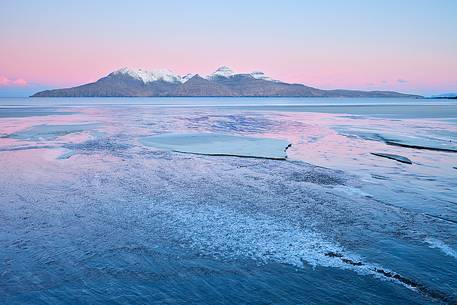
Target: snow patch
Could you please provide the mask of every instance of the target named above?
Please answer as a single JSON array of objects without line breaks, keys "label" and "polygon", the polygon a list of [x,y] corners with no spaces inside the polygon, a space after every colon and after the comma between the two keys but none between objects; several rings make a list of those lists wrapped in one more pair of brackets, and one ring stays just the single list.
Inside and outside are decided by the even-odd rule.
[{"label": "snow patch", "polygon": [[137,69],[123,68],[113,72],[112,75],[127,75],[139,80],[145,83],[148,83],[158,81],[162,81],[174,83],[182,83],[183,79],[178,75],[167,69],[156,69],[148,71],[147,70]]},{"label": "snow patch", "polygon": [[[162,81],[174,83],[184,83],[197,74],[189,73],[182,76],[178,75],[171,71],[167,69],[156,69],[148,71],[147,70],[126,68],[122,68],[111,73],[110,75],[127,75],[143,82],[148,83],[158,81]],[[237,73],[233,71],[233,70],[226,66],[223,66],[218,68],[219,69],[203,78],[208,79],[212,79],[220,77],[228,78],[237,75],[246,75],[250,76],[255,79],[260,79],[270,81],[278,82],[260,71],[256,71],[251,73]]]},{"label": "snow patch", "polygon": [[277,80],[275,80],[268,76],[264,73],[260,71],[255,71],[251,73],[237,73],[233,71],[233,70],[226,66],[219,67],[216,71],[211,74],[208,75],[204,78],[209,79],[213,79],[219,77],[223,77],[228,78],[237,75],[245,75],[250,76],[255,79],[259,79],[264,80],[277,82]]},{"label": "snow patch", "polygon": [[207,79],[211,79],[217,77],[230,77],[236,74],[235,73],[233,70],[226,66],[221,66],[223,67],[220,67],[214,72],[206,77]]},{"label": "snow patch", "polygon": [[196,75],[196,74],[189,73],[181,77],[181,82],[184,83],[186,82]]},{"label": "snow patch", "polygon": [[268,76],[264,73],[260,71],[256,71],[249,74],[256,79],[260,79],[268,81],[272,81],[277,82],[277,80],[275,80],[272,78]]}]

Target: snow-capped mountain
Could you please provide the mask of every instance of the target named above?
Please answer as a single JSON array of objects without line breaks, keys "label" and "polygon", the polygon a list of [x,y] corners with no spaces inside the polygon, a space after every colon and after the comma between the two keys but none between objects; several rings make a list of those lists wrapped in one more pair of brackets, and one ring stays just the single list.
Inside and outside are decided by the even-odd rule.
[{"label": "snow-capped mountain", "polygon": [[276,80],[259,71],[248,73],[237,73],[228,67],[223,66],[205,77],[201,77],[197,74],[188,74],[181,76],[167,69],[148,70],[124,68],[112,72],[95,82],[71,88],[48,90],[36,93],[33,97],[106,97],[127,96],[131,97],[140,96],[222,96],[295,97],[419,97],[417,96],[385,91],[373,91],[369,92],[350,90],[323,90],[299,84],[291,84]]},{"label": "snow-capped mountain", "polygon": [[226,66],[221,66],[214,72],[213,73],[206,76],[206,79],[213,79],[219,77],[230,77],[236,74],[235,73],[235,72],[228,67]]},{"label": "snow-capped mountain", "polygon": [[182,82],[182,78],[178,75],[167,69],[155,69],[150,71],[139,69],[122,68],[111,73],[110,75],[127,75],[131,77],[142,81],[145,83],[149,83],[157,81],[174,82]]},{"label": "snow-capped mountain", "polygon": [[260,71],[257,71],[250,73],[251,76],[256,79],[260,79],[270,81],[275,81],[275,82],[278,80],[275,80],[272,78],[264,74],[264,73]]},{"label": "snow-capped mountain", "polygon": [[206,76],[205,78],[211,80],[213,80],[221,77],[228,78],[239,75],[248,76],[250,76],[256,79],[260,79],[270,81],[277,81],[264,74],[263,72],[257,71],[250,73],[237,73],[233,71],[233,70],[226,66],[222,66],[212,73]]},{"label": "snow-capped mountain", "polygon": [[196,75],[197,74],[189,73],[181,77],[181,82],[184,83],[186,82]]},{"label": "snow-capped mountain", "polygon": [[[128,76],[141,81],[146,84],[157,81],[161,81],[173,83],[184,83],[197,74],[189,73],[181,76],[167,69],[161,69],[147,70],[126,68],[122,68],[109,74],[114,76],[123,75]],[[224,78],[229,78],[237,75],[250,76],[256,79],[260,79],[270,81],[277,81],[259,71],[257,71],[250,73],[237,73],[233,71],[233,70],[226,66],[222,66],[212,73],[203,78],[213,80],[221,77]]]}]

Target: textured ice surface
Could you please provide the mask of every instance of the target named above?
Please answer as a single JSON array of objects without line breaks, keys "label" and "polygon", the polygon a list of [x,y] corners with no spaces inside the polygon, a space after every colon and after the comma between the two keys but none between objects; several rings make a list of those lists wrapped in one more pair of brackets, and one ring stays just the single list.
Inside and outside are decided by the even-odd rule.
[{"label": "textured ice surface", "polygon": [[[163,238],[177,246],[207,258],[233,263],[252,259],[260,265],[276,263],[289,265],[300,269],[310,266],[317,270],[324,267],[341,269],[387,281],[415,290],[411,284],[403,283],[411,277],[408,271],[397,270],[356,252],[370,243],[380,233],[383,239],[396,238],[421,241],[423,235],[432,236],[438,227],[442,238],[449,237],[446,226],[435,224],[426,217],[379,203],[368,197],[340,192],[341,188],[354,188],[355,178],[340,172],[317,167],[301,162],[282,162],[267,160],[186,155],[149,151],[140,147],[124,147],[97,145],[98,149],[116,157],[86,154],[60,162],[40,163],[47,168],[44,172],[30,176],[36,169],[35,162],[30,163],[27,172],[11,173],[2,176],[0,182],[4,205],[3,222],[19,239],[13,237],[4,255],[9,256],[17,243],[22,248],[22,240],[34,240],[25,243],[29,250],[20,255],[39,257],[37,263],[46,262],[57,268],[71,260],[72,264],[86,266],[98,262],[113,277],[119,276],[114,266],[106,266],[103,257],[110,253],[115,257],[127,255],[126,260],[130,260],[138,247],[145,253],[156,251],[154,247]],[[424,295],[441,290],[428,284],[426,276],[412,281],[425,287]],[[50,256],[47,251],[57,246],[61,255]],[[37,241],[33,236],[46,234],[47,238]],[[14,167],[18,161],[11,160],[8,166]],[[77,250],[72,246],[73,240],[78,240]],[[39,288],[46,277],[36,281]],[[71,243],[62,245],[62,236]],[[129,274],[138,267],[128,266]],[[168,264],[171,258],[155,264]],[[82,273],[81,277],[86,278],[90,275]],[[21,233],[24,228],[32,231]],[[124,247],[131,250],[124,254]],[[26,217],[18,222],[17,217]]]},{"label": "textured ice surface", "polygon": [[[443,122],[349,118],[326,114],[288,113],[237,110],[144,106],[134,106],[130,105],[75,107],[82,115],[35,118],[3,118],[0,123],[0,157],[0,222],[2,226],[0,237],[0,303],[11,304],[47,303],[150,303],[152,298],[158,302],[193,303],[254,303],[301,304],[305,303],[410,304],[455,303],[457,261],[453,255],[457,245],[455,192],[456,186],[456,154],[429,150],[419,150],[389,145],[382,141],[367,141],[359,136],[342,136],[332,125],[344,126],[348,129],[385,133],[397,132],[403,136],[425,135],[432,138],[445,139],[456,131],[455,126]],[[237,137],[287,139],[294,145],[288,148],[288,161],[174,153],[171,149],[157,150],[144,146],[139,140],[150,134],[222,133]],[[80,132],[70,128],[71,133],[60,136],[61,130],[49,130],[52,136],[37,137],[33,134],[23,138],[8,137],[35,126],[50,125],[82,125],[97,121],[97,127]],[[416,164],[409,167],[396,162],[381,162],[378,157],[369,154],[374,151],[409,156]],[[79,103],[106,103],[106,99],[87,99]],[[71,153],[68,159],[56,159],[64,152]],[[142,103],[143,99],[127,100]]]},{"label": "textured ice surface", "polygon": [[457,259],[457,250],[455,250],[450,246],[446,244],[440,240],[431,238],[427,238],[425,241],[431,246],[429,247],[440,249],[444,253],[456,259]]},{"label": "textured ice surface", "polygon": [[286,151],[289,145],[288,141],[265,138],[258,138],[243,136],[236,136],[212,133],[187,133],[183,134],[163,134],[142,138],[141,142],[146,145],[178,152],[220,156],[231,156],[250,157],[276,159],[285,159],[287,156]]}]

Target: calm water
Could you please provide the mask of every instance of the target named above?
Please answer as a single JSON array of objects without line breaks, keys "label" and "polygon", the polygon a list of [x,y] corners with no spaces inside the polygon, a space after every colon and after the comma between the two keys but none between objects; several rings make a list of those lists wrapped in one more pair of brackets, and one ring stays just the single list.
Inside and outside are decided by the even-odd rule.
[{"label": "calm water", "polygon": [[[7,304],[346,304],[455,304],[457,300],[457,152],[389,145],[384,139],[394,138],[403,143],[418,143],[426,147],[457,147],[457,105],[456,101],[392,99],[214,98],[85,98],[81,99],[0,99],[0,304]],[[190,133],[194,132],[281,139],[291,142],[287,161],[249,158],[205,156],[171,152],[142,145],[141,137],[167,133]],[[394,154],[410,158],[412,165],[376,156],[370,152]]]}]

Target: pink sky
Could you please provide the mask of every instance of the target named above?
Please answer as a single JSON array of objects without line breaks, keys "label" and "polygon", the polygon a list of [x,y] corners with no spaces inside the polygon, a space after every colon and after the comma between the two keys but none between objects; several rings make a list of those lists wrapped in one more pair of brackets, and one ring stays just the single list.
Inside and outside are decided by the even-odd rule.
[{"label": "pink sky", "polygon": [[109,1],[99,1],[86,10],[91,1],[61,3],[48,0],[34,2],[20,1],[2,1],[0,8],[0,87],[32,84],[51,87],[72,86],[94,81],[114,70],[124,67],[149,69],[166,68],[180,74],[193,73],[208,74],[224,64],[239,72],[262,71],[273,78],[327,89],[338,88],[374,90],[382,89],[425,94],[452,91],[457,91],[457,23],[450,12],[457,7],[456,1],[417,1],[413,7],[405,4],[377,2],[365,6],[363,1],[348,1],[344,6],[338,1],[324,1],[322,5],[304,1],[287,1],[282,5],[261,1],[254,3],[235,1],[230,7],[203,0],[191,5],[176,1],[164,4],[135,1],[131,4],[114,4]]}]

